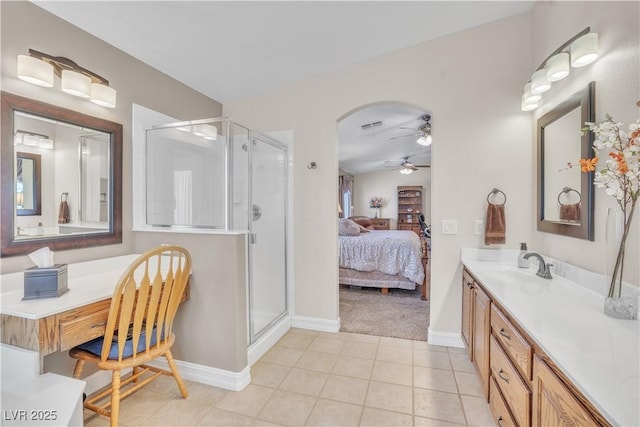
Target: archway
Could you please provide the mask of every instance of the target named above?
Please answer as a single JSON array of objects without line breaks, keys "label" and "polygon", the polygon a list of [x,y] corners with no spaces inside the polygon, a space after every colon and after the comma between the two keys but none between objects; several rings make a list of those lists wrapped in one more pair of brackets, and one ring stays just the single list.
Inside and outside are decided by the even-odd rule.
[{"label": "archway", "polygon": [[[338,208],[340,217],[366,217],[354,219],[369,228],[367,217],[376,229],[372,232],[363,232],[361,238],[339,236],[340,262],[338,293],[341,327],[343,331],[426,340],[428,325],[428,292],[424,292],[427,302],[419,299],[430,282],[428,263],[420,258],[407,261],[411,257],[408,249],[395,260],[396,265],[390,264],[390,253],[396,245],[408,246],[415,245],[427,255],[430,244],[429,239],[419,238],[425,235],[418,221],[419,214],[424,215],[425,224],[431,224],[431,147],[425,144],[425,140],[430,140],[431,111],[405,102],[382,101],[359,106],[337,118],[338,172]],[[414,239],[412,243],[398,243],[389,239],[399,238],[404,233],[403,238]],[[426,281],[416,279],[416,270],[425,271]],[[370,204],[374,197],[381,200],[380,208]],[[372,259],[374,252],[380,258]],[[384,238],[386,243],[375,241]]]}]

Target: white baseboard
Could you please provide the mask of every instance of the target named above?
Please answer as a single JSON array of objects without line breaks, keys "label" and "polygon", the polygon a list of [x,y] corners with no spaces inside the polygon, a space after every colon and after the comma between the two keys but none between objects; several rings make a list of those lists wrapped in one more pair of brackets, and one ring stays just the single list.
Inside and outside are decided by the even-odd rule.
[{"label": "white baseboard", "polygon": [[340,319],[332,320],[323,319],[300,316],[293,316],[291,320],[291,327],[313,330],[317,331],[326,332],[336,333],[340,331]]},{"label": "white baseboard", "polygon": [[272,347],[281,339],[291,327],[291,319],[288,315],[270,328],[264,335],[260,337],[258,341],[249,346],[248,351],[248,365],[251,366],[257,361]]},{"label": "white baseboard", "polygon": [[[176,364],[183,379],[197,382],[222,388],[233,391],[240,391],[250,383],[250,370],[248,366],[240,372],[234,372],[192,363],[176,360]],[[89,395],[111,383],[111,371],[99,371],[83,379],[87,382],[86,390],[86,394]],[[164,358],[160,358],[148,363],[150,365],[162,369],[169,370],[168,364]],[[129,373],[131,369],[127,369],[122,372],[123,376]]]},{"label": "white baseboard", "polygon": [[465,346],[460,333],[455,333],[435,331],[428,327],[428,344],[434,345],[464,348]]},{"label": "white baseboard", "polygon": [[[175,360],[176,364],[180,374],[183,379],[197,382],[222,388],[233,391],[239,391],[245,388],[251,382],[250,369],[247,365],[241,372],[235,372],[211,367],[178,360]],[[168,364],[164,358],[159,358],[147,364],[152,366],[164,369],[169,370]]]}]

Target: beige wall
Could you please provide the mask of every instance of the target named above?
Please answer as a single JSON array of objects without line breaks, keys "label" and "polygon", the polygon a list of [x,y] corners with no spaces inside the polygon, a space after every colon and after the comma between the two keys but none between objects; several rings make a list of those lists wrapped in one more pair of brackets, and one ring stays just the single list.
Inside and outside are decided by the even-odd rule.
[{"label": "beige wall", "polygon": [[[131,197],[131,174],[132,102],[180,119],[192,119],[221,116],[222,105],[179,82],[61,19],[26,1],[14,2],[1,1],[0,5],[1,13],[1,54],[2,90],[123,124],[123,244],[86,249],[56,252],[56,262],[69,263],[131,253],[133,246]],[[58,77],[53,88],[44,88],[24,82],[16,77],[17,55],[27,53],[30,48],[56,56],[68,57],[80,65],[105,77],[117,91],[117,107],[113,109],[104,108],[82,99],[66,94],[60,90]],[[19,271],[32,266],[26,255],[1,259],[0,266],[3,273]]]},{"label": "beige wall", "polygon": [[[160,243],[178,243],[190,249],[193,259],[192,298],[181,307],[176,324],[177,341],[174,354],[177,359],[222,369],[238,372],[246,367],[247,357],[244,235],[226,236],[137,233],[132,233],[132,102],[180,119],[194,119],[221,116],[221,104],[197,92],[98,39],[28,2],[0,2],[1,20],[2,90],[117,122],[123,124],[123,244],[78,250],[56,252],[56,262],[68,263],[138,252]],[[68,57],[81,65],[107,78],[118,93],[117,108],[107,109],[66,94],[59,89],[59,82],[52,88],[43,88],[26,83],[16,78],[16,58],[18,54],[27,54],[29,47],[53,55]],[[45,370],[70,375],[74,366],[66,353],[58,353],[46,357]],[[26,256],[0,259],[0,267],[3,273],[19,271],[32,265]]]},{"label": "beige wall", "polygon": [[160,244],[178,244],[189,248],[192,257],[191,299],[183,303],[176,318],[175,333],[177,338],[173,354],[176,359],[240,373],[247,365],[247,324],[246,265],[246,248],[245,235],[219,235],[164,233],[136,232],[134,239],[134,252],[141,253]]},{"label": "beige wall", "polygon": [[[460,248],[481,246],[480,236],[473,235],[473,221],[484,217],[486,195],[494,187],[500,187],[509,197],[507,208],[507,247],[516,249],[519,241],[530,241],[532,231],[531,114],[520,112],[520,98],[524,81],[531,72],[529,14],[524,14],[433,41],[397,51],[330,72],[256,97],[225,103],[224,114],[252,127],[263,130],[293,129],[295,141],[293,176],[294,183],[295,273],[295,315],[330,320],[338,319],[337,250],[337,222],[335,212],[337,193],[337,120],[355,109],[375,102],[390,101],[409,103],[431,112],[434,120],[431,213],[435,233],[432,240],[432,271],[431,330],[456,334],[460,331],[461,299]],[[445,237],[439,231],[441,219],[457,219],[459,234]],[[305,165],[316,160],[318,168],[310,171]]]},{"label": "beige wall", "polygon": [[[599,57],[597,61],[582,68],[572,69],[569,77],[554,84],[550,90],[544,94],[544,103],[533,115],[538,118],[568,97],[586,87],[590,81],[596,81],[595,110],[597,121],[603,120],[607,113],[627,124],[638,119],[640,110],[634,105],[640,98],[640,56],[638,20],[640,16],[640,4],[636,2],[537,2],[531,12],[532,32],[532,64],[534,68],[560,45],[587,26],[599,34]],[[605,230],[606,208],[615,206],[616,202],[601,189],[595,189],[595,238],[593,242],[535,231],[535,223],[531,248],[567,262],[600,273],[605,273],[604,256],[606,248],[605,241]],[[636,213],[626,251],[628,260],[640,260],[640,216]],[[640,287],[640,263],[632,262],[625,265],[625,281]],[[531,150],[535,150],[535,135]]]},{"label": "beige wall", "polygon": [[391,219],[391,229],[397,229],[397,187],[405,185],[418,185],[423,187],[422,211],[425,215],[426,223],[430,224],[430,217],[431,211],[430,207],[431,193],[431,176],[429,168],[422,168],[408,175],[400,174],[398,169],[382,171],[357,175],[354,180],[354,215],[374,216],[375,210],[369,207],[369,201],[374,196],[382,197],[385,201],[383,208],[381,210],[382,217]]}]

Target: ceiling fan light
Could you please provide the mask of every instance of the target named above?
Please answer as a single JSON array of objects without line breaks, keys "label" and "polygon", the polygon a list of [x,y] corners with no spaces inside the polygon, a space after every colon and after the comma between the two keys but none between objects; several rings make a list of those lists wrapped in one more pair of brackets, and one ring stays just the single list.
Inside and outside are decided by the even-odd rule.
[{"label": "ceiling fan light", "polygon": [[413,170],[407,167],[403,167],[400,171],[401,174],[407,175],[413,173]]},{"label": "ceiling fan light", "polygon": [[54,75],[54,69],[52,65],[46,62],[28,55],[18,55],[17,66],[17,77],[29,83],[44,87],[53,87]]},{"label": "ceiling fan light", "polygon": [[597,59],[598,55],[598,33],[589,33],[572,42],[570,50],[571,54],[571,66],[575,68],[581,67],[589,64]]},{"label": "ceiling fan light", "polygon": [[566,52],[562,52],[555,55],[549,59],[546,65],[547,67],[547,77],[550,82],[558,81],[568,76],[570,71],[569,60],[569,54]]},{"label": "ceiling fan light", "polygon": [[91,79],[82,73],[70,70],[63,70],[61,74],[61,89],[66,92],[72,95],[84,98],[90,98],[91,88]]}]

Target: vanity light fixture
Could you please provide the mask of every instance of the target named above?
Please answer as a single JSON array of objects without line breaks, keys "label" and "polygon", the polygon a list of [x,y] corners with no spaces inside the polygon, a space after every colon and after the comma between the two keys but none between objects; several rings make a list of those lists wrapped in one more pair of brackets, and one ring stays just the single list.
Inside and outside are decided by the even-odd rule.
[{"label": "vanity light fixture", "polygon": [[596,60],[598,56],[598,34],[591,31],[590,26],[583,30],[564,43],[549,55],[538,67],[531,77],[531,81],[524,86],[524,92],[521,102],[521,107],[522,111],[532,111],[540,105],[541,98],[541,94],[549,90],[552,83],[563,79],[569,75],[570,71],[570,64],[574,68],[585,66]]},{"label": "vanity light fixture", "polygon": [[64,57],[55,57],[29,48],[29,55],[18,55],[18,64],[17,77],[25,81],[41,86],[48,87],[53,87],[54,74],[61,78],[61,89],[67,93],[80,97],[85,98],[98,105],[109,108],[115,108],[116,102],[116,91],[109,86],[109,82],[104,78],[91,71],[81,67],[73,61]]},{"label": "vanity light fixture", "polygon": [[47,149],[53,149],[53,140],[49,138],[49,136],[26,131],[21,130],[17,130],[14,137],[14,145],[22,145],[42,148]]}]

